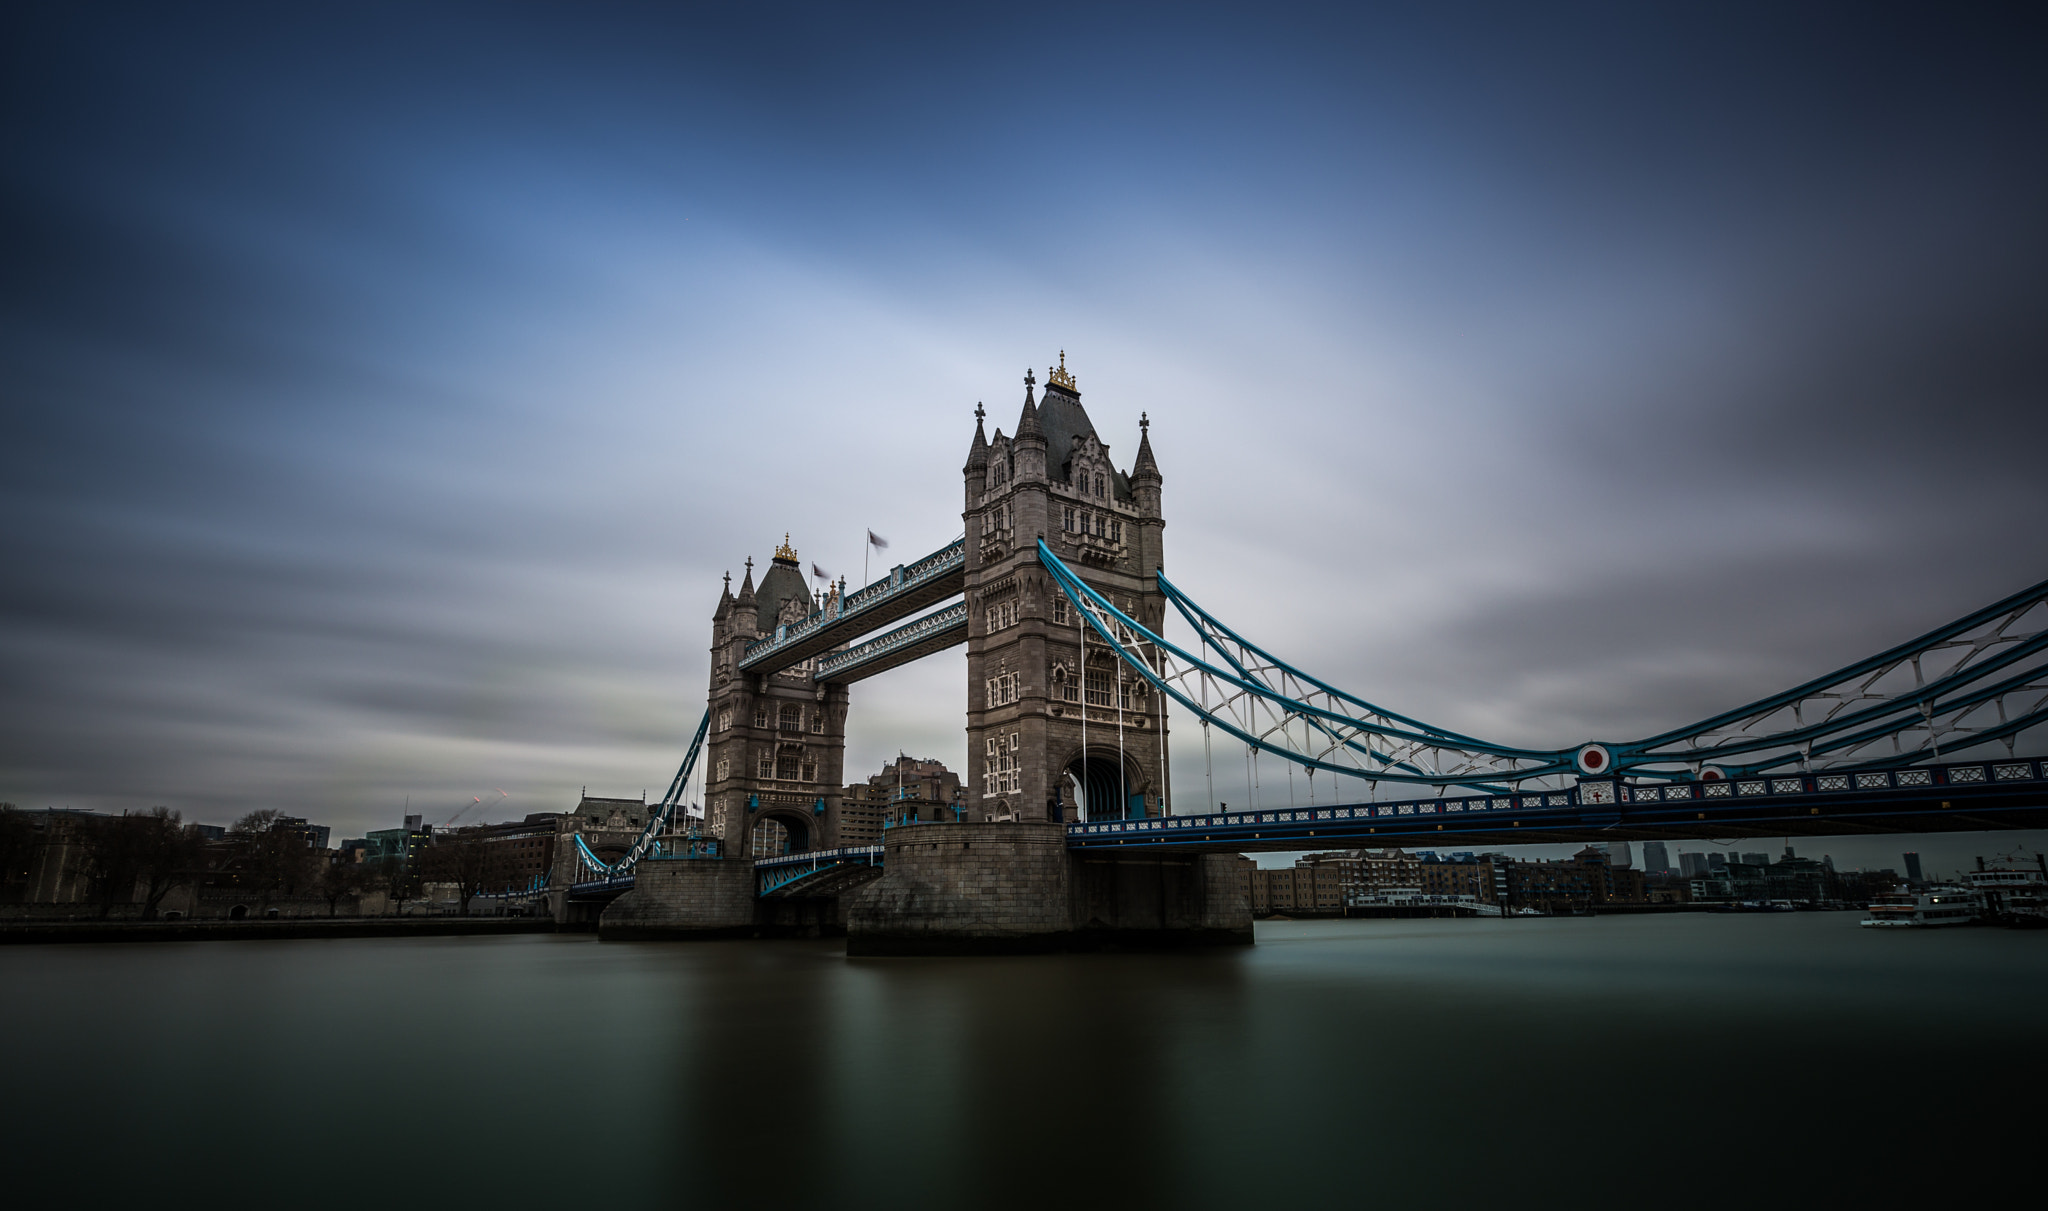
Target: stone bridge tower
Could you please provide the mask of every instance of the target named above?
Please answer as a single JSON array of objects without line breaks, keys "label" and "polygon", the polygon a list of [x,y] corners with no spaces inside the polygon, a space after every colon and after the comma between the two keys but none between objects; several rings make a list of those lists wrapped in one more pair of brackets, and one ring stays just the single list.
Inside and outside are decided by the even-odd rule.
[{"label": "stone bridge tower", "polygon": [[1062,353],[1059,367],[1050,371],[1042,403],[1034,399],[1035,377],[1026,372],[1024,406],[1013,436],[985,437],[980,408],[965,475],[966,601],[969,610],[966,790],[971,818],[982,820],[1095,820],[1163,814],[1169,796],[1164,701],[1085,632],[1081,620],[1036,558],[1036,540],[1040,537],[1090,585],[1155,632],[1161,625],[1166,604],[1154,577],[1163,565],[1160,473],[1150,446],[1146,420],[1128,473],[1116,470],[1086,411]]},{"label": "stone bridge tower", "polygon": [[710,728],[704,753],[706,830],[723,840],[728,858],[757,857],[836,845],[841,798],[848,690],[844,684],[822,685],[812,682],[815,660],[806,660],[766,675],[745,672],[738,666],[748,644],[773,633],[778,625],[800,621],[816,608],[787,535],[757,590],[749,557],[740,593],[733,595],[728,577],[715,614],[711,649]]}]

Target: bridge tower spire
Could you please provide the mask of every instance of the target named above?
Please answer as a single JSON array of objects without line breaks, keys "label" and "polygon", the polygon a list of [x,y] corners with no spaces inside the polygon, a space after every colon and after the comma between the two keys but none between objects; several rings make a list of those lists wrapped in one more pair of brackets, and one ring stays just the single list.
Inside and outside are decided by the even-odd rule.
[{"label": "bridge tower spire", "polygon": [[1049,370],[1042,401],[1034,398],[1035,374],[1026,372],[1024,405],[1013,437],[998,433],[979,464],[979,432],[965,473],[966,595],[969,613],[967,798],[973,819],[1059,820],[1079,818],[1084,803],[1091,819],[1161,814],[1166,798],[1164,718],[1156,697],[1093,643],[1084,669],[1080,620],[1036,558],[1036,542],[1042,537],[1088,581],[1150,626],[1160,626],[1165,604],[1154,575],[1161,563],[1159,472],[1145,438],[1130,475],[1115,470],[1061,355],[1059,367]]}]

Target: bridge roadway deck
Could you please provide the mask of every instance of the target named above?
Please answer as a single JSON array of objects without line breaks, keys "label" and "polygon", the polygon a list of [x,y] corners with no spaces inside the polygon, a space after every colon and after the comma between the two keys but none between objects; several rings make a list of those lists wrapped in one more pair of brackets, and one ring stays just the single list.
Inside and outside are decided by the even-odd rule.
[{"label": "bridge roadway deck", "polygon": [[[741,670],[765,676],[821,654],[963,592],[965,577],[965,545],[962,539],[913,563],[892,568],[890,574],[797,622],[778,627],[775,633],[748,646],[740,662]],[[961,615],[963,640],[965,613]]]},{"label": "bridge roadway deck", "polygon": [[[2048,760],[2013,760],[1846,773],[1821,773],[1661,786],[1625,786],[1589,781],[1569,790],[1248,811],[1069,825],[1066,845],[1078,852],[1119,848],[1187,852],[1245,852],[1402,846],[1489,848],[1523,844],[1871,835],[2048,828]],[[773,895],[838,865],[882,866],[884,846],[861,846],[756,859],[760,895]],[[634,886],[629,875],[576,884],[568,889],[572,901],[609,900]]]},{"label": "bridge roadway deck", "polygon": [[[1403,846],[1490,848],[1518,844],[1865,835],[2048,828],[2048,762],[2017,760],[1857,773],[1822,773],[1655,787],[1624,787],[1614,796],[1611,783],[1523,795],[1450,797],[1394,802],[1287,808],[1069,825],[1068,846],[1078,850],[1121,848],[1191,852],[1239,852]],[[1610,787],[1607,803],[1590,786]]]}]

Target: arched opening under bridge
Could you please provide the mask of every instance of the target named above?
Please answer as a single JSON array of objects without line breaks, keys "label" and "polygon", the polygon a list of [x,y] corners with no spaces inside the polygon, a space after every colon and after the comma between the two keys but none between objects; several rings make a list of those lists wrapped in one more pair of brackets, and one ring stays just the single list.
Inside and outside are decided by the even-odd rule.
[{"label": "arched opening under bridge", "polygon": [[789,815],[764,816],[756,821],[751,831],[749,856],[757,858],[775,857],[790,853],[804,852],[810,848],[809,829],[803,821]]},{"label": "arched opening under bridge", "polygon": [[1079,811],[1079,819],[1096,821],[1144,817],[1143,800],[1144,787],[1141,771],[1120,761],[1117,753],[1112,750],[1107,753],[1092,751],[1073,759],[1064,770],[1069,793],[1073,795]]}]

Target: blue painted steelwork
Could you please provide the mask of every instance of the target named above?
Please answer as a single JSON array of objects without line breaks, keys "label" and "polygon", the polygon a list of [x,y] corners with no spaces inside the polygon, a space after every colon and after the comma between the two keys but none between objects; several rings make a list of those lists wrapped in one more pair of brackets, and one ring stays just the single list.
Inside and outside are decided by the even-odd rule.
[{"label": "blue painted steelwork", "polygon": [[621,876],[582,881],[570,885],[567,891],[570,899],[575,900],[598,898],[613,898],[632,889],[635,884],[635,875],[627,874]]},{"label": "blue painted steelwork", "polygon": [[1570,788],[1499,795],[1462,796],[1067,825],[1067,845],[1077,849],[1129,846],[1233,852],[1249,849],[1281,850],[1414,842],[1508,844],[1597,835],[1609,839],[1712,836],[1824,835],[1846,831],[1940,831],[2038,827],[2048,820],[2048,761],[1994,761],[1891,769],[1799,774],[1701,783],[1630,784],[1590,779]]},{"label": "blue painted steelwork", "polygon": [[885,658],[907,647],[935,644],[947,645],[965,642],[968,635],[968,607],[963,601],[935,611],[904,626],[864,641],[847,649],[819,658],[812,679],[821,682],[854,680],[862,667]]},{"label": "blue painted steelwork", "polygon": [[619,861],[607,864],[592,851],[580,833],[574,835],[578,858],[584,868],[606,879],[628,874],[639,861],[653,850],[662,834],[668,829],[702,749],[709,727],[711,716],[708,707],[674,778],[640,836]]},{"label": "blue painted steelwork", "polygon": [[879,845],[838,848],[777,856],[754,860],[757,877],[757,895],[766,896],[823,872],[848,866],[881,867],[884,861],[883,847]]},{"label": "blue painted steelwork", "polygon": [[[630,872],[640,859],[656,859],[718,857],[721,841],[693,836],[662,836],[663,829],[672,821],[709,731],[710,715],[708,708],[673,779],[640,837],[618,863],[606,864],[593,852],[579,833],[574,835],[578,865],[600,877],[571,884],[570,892],[584,895],[616,886],[621,878],[631,886]],[[499,900],[529,899],[547,894],[552,888],[552,871],[524,890],[482,894],[475,898]]]},{"label": "blue painted steelwork", "polygon": [[[1040,539],[1039,558],[1097,638],[1154,687],[1243,742],[1308,767],[1378,781],[1497,789],[1500,782],[1562,776],[1571,770],[1570,752],[1534,750],[1492,745],[1394,715],[1285,666],[1247,645],[1220,666],[1173,644],[1128,616],[1080,579]],[[1161,575],[1161,589],[1178,602],[1182,598]],[[1204,631],[1204,641],[1215,647],[1219,641]]]},{"label": "blue painted steelwork", "polygon": [[1543,750],[1493,744],[1393,713],[1308,675],[1252,644],[1205,611],[1161,574],[1157,584],[1196,631],[1213,660],[1173,645],[1127,616],[1079,579],[1041,540],[1039,557],[1096,635],[1139,675],[1196,714],[1253,747],[1308,767],[1375,781],[1501,792],[1533,780],[1561,784],[1573,775],[1631,775],[1687,782],[1745,776],[1777,770],[1876,770],[1902,766],[2002,740],[2010,757],[2015,736],[2048,720],[2048,581],[1895,649],[1786,692],[1684,728],[1635,742],[1583,744],[1570,749]]},{"label": "blue painted steelwork", "polygon": [[[778,626],[774,634],[746,646],[738,667],[753,671],[777,668],[788,662],[778,657],[824,630],[842,623],[857,624],[863,616],[873,616],[875,626],[889,621],[889,605],[965,570],[965,537],[911,564],[894,566],[887,576],[857,591],[829,600],[825,607],[797,622]],[[855,628],[853,634],[867,628]]]}]

